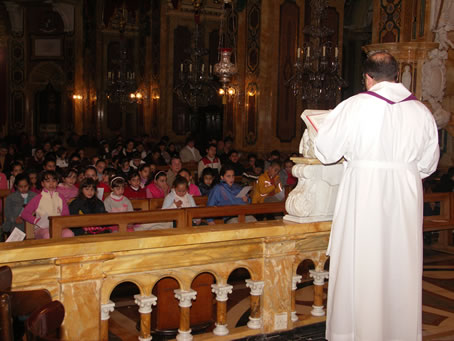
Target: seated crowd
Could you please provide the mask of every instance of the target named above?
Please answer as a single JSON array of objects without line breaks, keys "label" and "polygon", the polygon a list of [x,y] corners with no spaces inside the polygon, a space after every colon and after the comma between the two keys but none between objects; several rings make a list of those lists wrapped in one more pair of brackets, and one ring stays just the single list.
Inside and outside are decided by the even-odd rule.
[{"label": "seated crowd", "polygon": [[[249,154],[245,165],[240,162],[240,153],[233,148],[231,137],[221,141],[209,140],[203,157],[195,145],[195,141],[191,136],[187,139],[184,147],[178,152],[176,145],[164,137],[154,145],[146,141],[124,140],[120,137],[111,143],[103,140],[96,155],[90,159],[86,157],[85,148],[75,148],[71,154],[59,141],[46,141],[40,146],[27,145],[18,147],[14,144],[0,143],[0,188],[11,193],[5,198],[2,232],[6,236],[16,227],[24,232],[26,221],[34,225],[36,239],[49,238],[49,216],[55,216],[134,211],[130,199],[164,198],[162,209],[196,207],[193,196],[208,196],[207,206],[220,206],[281,201],[285,199],[284,186],[295,187],[297,179],[291,173],[293,162],[287,158],[281,168],[280,153],[274,150],[268,160],[259,159],[255,154]],[[113,232],[119,230],[114,226],[93,226],[64,229],[62,237]],[[161,223],[130,226],[128,230],[142,230],[163,228]],[[211,218],[203,222],[196,218],[195,224],[215,224]],[[236,222],[236,218],[225,217],[224,222]],[[251,192],[242,189],[244,185],[251,186]],[[250,216],[245,220],[254,221],[254,217]]]}]

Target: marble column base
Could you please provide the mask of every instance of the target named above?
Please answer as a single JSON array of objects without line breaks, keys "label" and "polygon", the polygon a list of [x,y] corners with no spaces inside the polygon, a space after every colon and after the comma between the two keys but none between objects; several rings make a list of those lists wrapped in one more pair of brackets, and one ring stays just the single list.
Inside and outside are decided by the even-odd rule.
[{"label": "marble column base", "polygon": [[152,339],[152,337],[151,336],[146,338],[143,338],[139,336],[139,338],[138,336],[139,341],[151,341]]},{"label": "marble column base", "polygon": [[312,314],[314,316],[323,316],[325,315],[324,306],[318,306],[312,305],[311,315]]},{"label": "marble column base", "polygon": [[297,315],[296,311],[292,311],[291,314],[291,318],[292,322],[295,322],[299,320],[299,319]]},{"label": "marble column base", "polygon": [[220,336],[228,335],[229,334],[229,330],[227,329],[227,325],[222,325],[215,323],[215,327],[216,326],[213,331],[213,334]]},{"label": "marble column base", "polygon": [[262,319],[260,318],[255,318],[249,317],[249,322],[247,324],[248,328],[253,329],[261,329],[262,325]]},{"label": "marble column base", "polygon": [[181,331],[179,328],[178,330],[178,335],[176,336],[176,340],[181,341],[188,341],[193,340],[193,337],[191,333],[192,330],[190,329],[187,331]]}]

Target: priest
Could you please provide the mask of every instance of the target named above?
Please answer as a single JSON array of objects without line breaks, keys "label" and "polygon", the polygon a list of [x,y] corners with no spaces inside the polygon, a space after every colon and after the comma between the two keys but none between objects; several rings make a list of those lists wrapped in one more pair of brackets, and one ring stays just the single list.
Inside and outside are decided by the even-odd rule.
[{"label": "priest", "polygon": [[408,341],[421,340],[422,292],[422,250],[423,196],[421,179],[426,177],[436,170],[439,157],[437,128],[431,112],[398,81],[398,64],[393,56],[385,52],[376,52],[368,57],[364,64],[364,79],[367,90],[340,103],[326,118],[315,140],[315,153],[321,162],[329,164],[345,158],[345,170],[338,192],[328,250],[330,257],[326,337],[330,341],[348,341],[352,340],[385,341],[391,340]]}]

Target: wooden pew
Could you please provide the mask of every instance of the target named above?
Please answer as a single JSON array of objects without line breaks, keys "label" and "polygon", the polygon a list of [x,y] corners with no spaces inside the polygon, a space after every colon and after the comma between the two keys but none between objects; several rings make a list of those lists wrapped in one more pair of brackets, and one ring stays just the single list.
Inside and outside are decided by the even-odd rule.
[{"label": "wooden pew", "polygon": [[[149,198],[147,199],[132,199],[130,200],[134,209],[134,210],[139,211],[154,210],[161,209],[163,204],[164,199],[162,198]],[[194,197],[195,204],[199,207],[205,207],[207,202],[208,198],[207,196],[197,196],[199,197]]]},{"label": "wooden pew", "polygon": [[[150,198],[148,199],[132,199],[131,202],[136,213],[137,212],[145,212],[150,211],[161,212],[161,210],[164,199],[160,198]],[[35,239],[34,229],[34,225],[27,222],[25,224],[25,230],[27,239]],[[207,202],[208,198],[207,196],[201,196],[199,197],[194,197],[194,200],[197,206],[201,207],[205,207]],[[117,223],[113,221],[112,225],[116,225]],[[102,223],[101,225],[107,225],[106,223]],[[78,217],[83,217],[86,215],[82,215]],[[151,220],[147,222],[156,222]],[[92,226],[97,224],[92,223]],[[71,225],[71,227],[77,227],[72,225]],[[138,220],[136,223],[140,223]],[[71,217],[76,217],[75,215]],[[108,225],[112,223],[107,223]],[[186,221],[186,219],[183,220]]]},{"label": "wooden pew", "polygon": [[[110,213],[79,215],[49,217],[50,223],[49,231],[51,239],[61,239],[62,230],[66,228],[86,226],[119,225],[119,233],[127,233],[127,226],[133,224],[163,222],[176,221],[176,228],[181,229],[192,228],[192,219],[197,218],[208,218],[212,217],[237,216],[240,223],[245,221],[245,215],[272,213],[281,213],[285,212],[285,202],[271,203],[234,206],[212,207],[201,207],[191,208],[141,211],[121,213]],[[32,224],[26,224],[27,239],[34,239],[34,228]],[[222,219],[218,222],[222,223]]]},{"label": "wooden pew", "polygon": [[454,195],[453,191],[448,193],[432,193],[424,195],[424,203],[440,203],[440,212],[438,215],[424,216],[423,225],[423,232],[430,232],[439,231],[438,243],[434,245],[437,249],[453,251],[453,241],[454,219]]},{"label": "wooden pew", "polygon": [[119,229],[119,233],[127,233],[127,226],[133,224],[163,222],[176,221],[176,228],[184,228],[185,220],[185,214],[184,209],[170,209],[168,210],[161,210],[137,212],[104,213],[100,214],[73,215],[67,216],[49,217],[50,225],[49,230],[51,239],[60,239],[61,237],[62,230],[69,227],[92,226],[114,225],[118,225]]},{"label": "wooden pew", "polygon": [[1,189],[0,191],[1,209],[1,223],[2,225],[5,220],[4,213],[5,201],[7,196],[12,193],[11,192],[10,189]]},{"label": "wooden pew", "polygon": [[[283,200],[282,202],[255,204],[232,206],[193,208],[186,208],[186,226],[190,228],[193,224],[193,219],[200,218],[229,217],[238,217],[238,223],[244,223],[246,215],[264,214],[273,213],[285,213],[285,203]],[[199,227],[198,225],[193,227]]]}]

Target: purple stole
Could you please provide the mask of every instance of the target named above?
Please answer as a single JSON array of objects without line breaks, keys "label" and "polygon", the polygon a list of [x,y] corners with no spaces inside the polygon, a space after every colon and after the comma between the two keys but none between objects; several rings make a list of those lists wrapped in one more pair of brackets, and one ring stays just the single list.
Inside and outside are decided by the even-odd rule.
[{"label": "purple stole", "polygon": [[367,94],[373,96],[382,100],[388,103],[389,104],[393,105],[397,103],[400,103],[413,100],[419,100],[412,94],[411,94],[406,98],[401,101],[397,102],[392,101],[372,91],[367,91],[362,93]]}]

